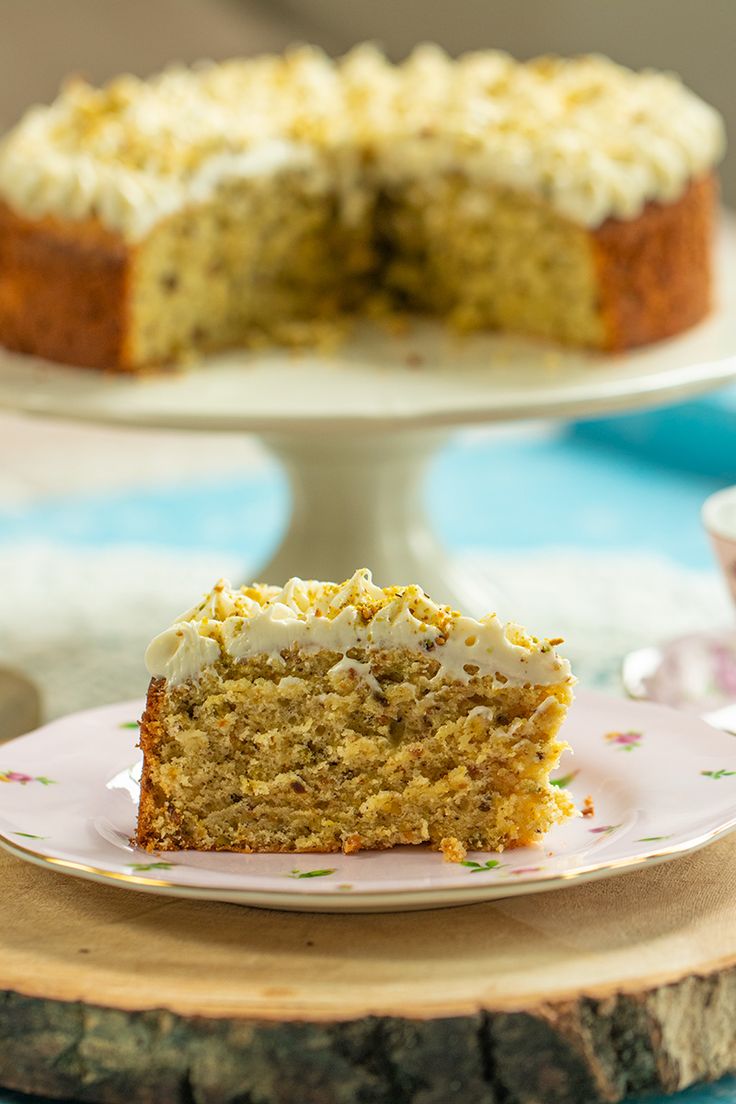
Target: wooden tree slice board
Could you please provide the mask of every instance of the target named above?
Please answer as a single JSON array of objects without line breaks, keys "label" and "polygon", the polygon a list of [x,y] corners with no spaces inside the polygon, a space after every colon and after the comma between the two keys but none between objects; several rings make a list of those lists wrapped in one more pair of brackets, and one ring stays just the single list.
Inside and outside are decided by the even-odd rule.
[{"label": "wooden tree slice board", "polygon": [[629,1093],[677,1088],[736,1069],[736,838],[735,834],[692,856],[626,875],[534,896],[440,911],[369,915],[294,914],[151,896],[75,880],[0,854],[0,1085],[85,1101],[193,1104],[556,1104],[618,1100]]}]

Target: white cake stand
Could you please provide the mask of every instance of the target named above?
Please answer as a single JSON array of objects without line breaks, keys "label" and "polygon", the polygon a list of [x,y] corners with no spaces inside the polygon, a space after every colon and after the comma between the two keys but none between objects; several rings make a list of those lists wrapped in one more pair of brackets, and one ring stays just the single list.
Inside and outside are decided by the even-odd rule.
[{"label": "white cake stand", "polygon": [[[417,581],[434,597],[477,613],[490,599],[476,581],[458,577],[427,523],[421,504],[422,477],[427,463],[454,426],[539,418],[579,417],[658,405],[709,390],[736,378],[736,220],[729,220],[720,242],[720,304],[711,319],[683,336],[624,355],[603,355],[561,350],[530,341],[487,335],[457,338],[434,323],[417,322],[400,338],[371,324],[359,329],[334,353],[240,352],[217,356],[192,369],[137,379],[65,367],[7,353],[0,354],[0,406],[31,414],[114,425],[256,433],[287,469],[292,489],[292,514],[286,537],[270,563],[261,567],[256,576],[275,583],[294,575],[338,579],[347,577],[357,566],[368,565],[383,583]],[[493,487],[489,484],[487,500],[478,503],[478,510],[493,510]],[[514,478],[501,468],[494,479]]]}]

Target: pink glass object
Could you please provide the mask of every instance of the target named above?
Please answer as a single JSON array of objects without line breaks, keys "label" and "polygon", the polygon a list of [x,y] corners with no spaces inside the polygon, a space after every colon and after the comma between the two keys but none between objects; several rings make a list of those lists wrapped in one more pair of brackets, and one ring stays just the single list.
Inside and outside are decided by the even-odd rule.
[{"label": "pink glass object", "polygon": [[736,604],[736,485],[710,495],[703,505],[702,514],[703,523],[708,533],[717,559],[721,567],[728,588]]}]

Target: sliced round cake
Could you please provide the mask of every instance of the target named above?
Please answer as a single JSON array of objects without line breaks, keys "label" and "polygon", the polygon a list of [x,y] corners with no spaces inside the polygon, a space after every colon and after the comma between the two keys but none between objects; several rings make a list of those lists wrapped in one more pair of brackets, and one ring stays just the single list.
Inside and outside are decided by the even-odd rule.
[{"label": "sliced round cake", "polygon": [[0,150],[0,342],[13,349],[81,365],[131,370],[178,361],[207,350],[261,342],[311,343],[341,317],[379,308],[426,312],[461,330],[499,329],[591,348],[620,350],[675,334],[704,318],[711,303],[712,230],[717,191],[714,170],[725,145],[720,115],[670,75],[630,71],[602,57],[540,58],[521,64],[502,52],[485,51],[454,59],[427,45],[396,66],[371,47],[360,47],[337,63],[311,47],[275,56],[172,69],[146,81],[125,75],[98,89],[78,80],[67,85],[52,106],[33,108],[5,139]]}]

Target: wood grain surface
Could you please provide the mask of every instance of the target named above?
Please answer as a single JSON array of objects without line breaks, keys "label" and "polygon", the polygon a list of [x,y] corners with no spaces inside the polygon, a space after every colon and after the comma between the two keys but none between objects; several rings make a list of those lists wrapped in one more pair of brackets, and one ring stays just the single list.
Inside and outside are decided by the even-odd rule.
[{"label": "wood grain surface", "polygon": [[446,910],[361,916],[281,913],[231,905],[153,897],[83,882],[0,855],[0,1085],[86,1101],[201,1104],[522,1104],[611,1101],[649,1089],[673,1090],[736,1068],[736,834],[690,857],[627,875],[535,896]]}]

